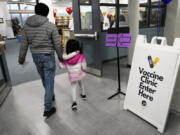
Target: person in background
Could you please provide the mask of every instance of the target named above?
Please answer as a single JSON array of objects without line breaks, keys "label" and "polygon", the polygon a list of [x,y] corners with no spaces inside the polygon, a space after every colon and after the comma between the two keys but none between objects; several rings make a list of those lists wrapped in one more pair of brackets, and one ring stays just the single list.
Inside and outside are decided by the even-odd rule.
[{"label": "person in background", "polygon": [[[69,22],[69,26],[68,26],[70,31],[74,31],[74,21],[72,16]],[[71,15],[73,16],[73,14]]]},{"label": "person in background", "polygon": [[84,55],[82,54],[82,50],[78,41],[73,39],[69,39],[66,45],[66,51],[63,55],[63,59],[64,61],[59,64],[61,68],[66,68],[68,71],[69,79],[71,83],[72,101],[73,99],[72,107],[72,111],[77,110],[76,93],[78,83],[81,90],[81,95],[80,95],[82,99],[86,100],[86,95],[83,83],[82,84],[82,79],[85,77],[86,73],[85,74],[86,66],[86,59]]},{"label": "person in background", "polygon": [[63,49],[63,33],[62,28],[58,28],[58,31],[60,39],[61,46]]},{"label": "person in background", "polygon": [[115,28],[115,23],[116,19],[114,15],[111,15],[109,22],[110,20],[110,28]]},{"label": "person in background", "polygon": [[40,76],[45,90],[44,101],[44,112],[43,117],[44,115],[47,119],[49,117],[56,112],[56,108],[53,105],[53,100],[55,100],[54,88],[54,84],[55,72],[56,68],[54,52],[56,51],[57,54],[60,61],[62,58],[62,49],[60,45],[60,41],[58,32],[57,28],[53,23],[49,22],[47,17],[49,12],[49,10],[48,6],[42,3],[40,3],[35,6],[35,15],[28,18],[24,26],[23,31],[23,38],[22,43],[20,47],[19,58],[19,64],[24,64],[25,62],[25,58],[27,53],[28,47],[29,45],[32,54],[33,60],[36,66],[38,72]]}]

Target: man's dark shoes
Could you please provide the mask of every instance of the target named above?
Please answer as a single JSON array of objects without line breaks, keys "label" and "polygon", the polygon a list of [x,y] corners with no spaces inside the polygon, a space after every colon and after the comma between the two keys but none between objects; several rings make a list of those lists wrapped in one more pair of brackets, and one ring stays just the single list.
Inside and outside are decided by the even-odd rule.
[{"label": "man's dark shoes", "polygon": [[52,101],[55,101],[55,95],[53,95]]},{"label": "man's dark shoes", "polygon": [[47,118],[48,118],[56,112],[56,108],[54,107],[51,108],[51,109],[47,111],[45,109],[43,116]]}]

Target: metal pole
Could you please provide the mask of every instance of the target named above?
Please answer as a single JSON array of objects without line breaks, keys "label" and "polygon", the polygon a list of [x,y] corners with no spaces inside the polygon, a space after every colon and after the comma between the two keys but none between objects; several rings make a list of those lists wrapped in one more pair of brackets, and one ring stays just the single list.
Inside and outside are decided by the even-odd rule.
[{"label": "metal pole", "polygon": [[[120,79],[121,81],[120,76],[120,62],[119,55],[118,40],[118,32],[116,33],[117,35],[116,47],[117,51],[117,61],[118,75],[118,87],[117,92],[108,98],[108,100],[111,99],[116,96],[120,94],[124,95],[126,94],[121,91],[121,88]],[[119,20],[120,22],[119,16],[120,12],[118,11],[120,10],[119,5],[120,0],[116,0],[116,20],[117,18],[116,25],[116,29],[120,28],[119,27]]]}]

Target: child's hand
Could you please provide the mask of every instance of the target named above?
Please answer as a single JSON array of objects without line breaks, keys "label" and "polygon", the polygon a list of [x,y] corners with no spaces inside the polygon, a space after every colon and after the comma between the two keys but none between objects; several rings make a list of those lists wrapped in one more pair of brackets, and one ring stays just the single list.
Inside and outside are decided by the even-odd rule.
[{"label": "child's hand", "polygon": [[65,69],[65,66],[63,62],[59,62],[59,67],[63,69]]}]

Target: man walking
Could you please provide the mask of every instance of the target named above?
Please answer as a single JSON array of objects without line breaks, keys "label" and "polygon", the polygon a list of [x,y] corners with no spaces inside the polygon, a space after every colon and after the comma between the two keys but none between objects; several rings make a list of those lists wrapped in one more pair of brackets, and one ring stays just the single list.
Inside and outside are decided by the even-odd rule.
[{"label": "man walking", "polygon": [[48,118],[49,117],[56,112],[56,108],[53,105],[53,100],[55,100],[54,89],[54,84],[55,72],[56,68],[54,52],[56,51],[56,52],[58,56],[59,60],[61,60],[62,50],[60,46],[60,41],[58,31],[56,27],[53,23],[49,22],[47,17],[49,13],[49,9],[48,6],[42,3],[40,3],[35,6],[35,15],[28,18],[24,27],[23,32],[23,38],[22,43],[20,47],[19,60],[19,64],[23,64],[25,62],[25,58],[27,53],[28,47],[29,45],[32,54],[33,60],[35,64],[42,81],[43,86],[45,90],[44,100],[44,104],[45,108],[43,116],[47,117]]}]

